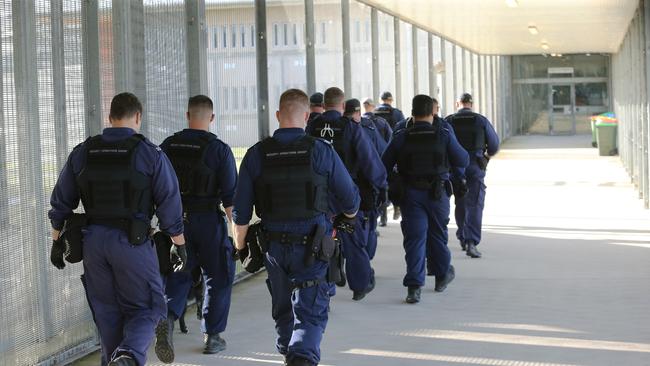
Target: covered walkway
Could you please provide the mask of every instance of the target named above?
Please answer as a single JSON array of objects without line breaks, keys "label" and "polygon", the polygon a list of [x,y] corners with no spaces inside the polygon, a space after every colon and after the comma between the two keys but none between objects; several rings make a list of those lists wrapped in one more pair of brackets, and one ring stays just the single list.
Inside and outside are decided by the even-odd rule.
[{"label": "covered walkway", "polygon": [[[650,242],[650,212],[644,209],[617,157],[598,157],[587,136],[559,137],[536,136],[511,138],[489,168],[483,259],[473,260],[466,257],[455,240],[450,241],[457,277],[445,293],[433,293],[433,280],[428,284],[419,305],[408,305],[403,302],[405,290],[401,285],[404,267],[399,224],[393,221],[381,234],[378,256],[374,263],[377,273],[378,288],[360,303],[353,302],[349,290],[340,291],[333,301],[330,321],[323,345],[323,366],[409,365],[650,365]],[[235,288],[229,331],[225,333],[229,348],[222,354],[210,356],[200,354],[202,337],[197,320],[189,321],[190,335],[176,334],[177,365],[221,365],[225,366],[282,364],[282,359],[274,350],[274,327],[270,314],[270,298],[262,274]],[[150,361],[158,362],[152,351]]]}]

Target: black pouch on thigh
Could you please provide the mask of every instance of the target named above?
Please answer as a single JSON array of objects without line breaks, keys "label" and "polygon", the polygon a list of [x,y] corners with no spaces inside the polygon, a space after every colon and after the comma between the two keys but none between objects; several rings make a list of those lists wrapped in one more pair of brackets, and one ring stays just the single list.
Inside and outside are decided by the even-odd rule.
[{"label": "black pouch on thigh", "polygon": [[327,276],[327,281],[331,283],[336,283],[340,282],[343,278],[343,273],[344,260],[339,241],[333,238],[331,238],[334,246],[333,255],[328,259],[329,265]]},{"label": "black pouch on thigh", "polygon": [[65,250],[64,257],[67,262],[72,263],[77,263],[83,260],[83,235],[82,230],[87,226],[88,222],[87,216],[84,214],[72,214],[65,222],[65,224],[62,235],[65,245]]},{"label": "black pouch on thigh", "polygon": [[150,222],[145,221],[137,219],[131,219],[129,225],[129,233],[128,231],[129,242],[134,245],[140,245],[144,243],[148,239],[151,229]]}]

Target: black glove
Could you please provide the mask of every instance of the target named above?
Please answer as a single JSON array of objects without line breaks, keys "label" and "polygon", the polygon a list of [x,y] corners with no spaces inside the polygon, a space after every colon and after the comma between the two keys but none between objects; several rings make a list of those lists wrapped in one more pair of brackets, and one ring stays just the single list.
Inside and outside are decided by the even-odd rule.
[{"label": "black glove", "polygon": [[187,253],[185,245],[175,245],[175,244],[171,247],[170,254],[170,260],[174,272],[179,272],[184,271],[187,263]]},{"label": "black glove", "polygon": [[463,179],[455,179],[452,183],[454,196],[460,198],[464,197],[467,194],[468,190],[467,182],[465,178],[461,178]]},{"label": "black glove", "polygon": [[65,268],[64,255],[66,250],[64,241],[61,237],[57,240],[53,240],[50,257],[50,260],[53,265],[60,270]]},{"label": "black glove", "polygon": [[352,218],[350,218],[343,214],[339,214],[341,215],[336,216],[333,224],[335,228],[339,231],[343,231],[349,234],[350,234],[354,233],[355,229],[356,217]]},{"label": "black glove", "polygon": [[240,259],[239,251],[235,247],[233,238],[229,236],[228,238],[231,245],[233,249],[233,254],[232,259],[235,261],[239,261]]}]

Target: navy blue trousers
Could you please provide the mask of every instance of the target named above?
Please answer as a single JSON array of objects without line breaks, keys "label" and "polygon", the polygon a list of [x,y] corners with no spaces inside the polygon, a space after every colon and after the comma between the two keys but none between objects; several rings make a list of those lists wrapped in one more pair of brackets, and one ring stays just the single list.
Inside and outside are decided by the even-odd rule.
[{"label": "navy blue trousers", "polygon": [[84,272],[83,281],[86,288],[87,296],[100,337],[102,356],[102,365],[106,365],[111,359],[122,353],[127,353],[133,356],[140,366],[145,365],[147,351],[152,341],[157,323],[166,316],[167,311],[156,251],[151,240],[137,246],[131,245],[124,231],[97,225],[90,225],[84,232],[83,259]]},{"label": "navy blue trousers", "polygon": [[407,270],[403,282],[403,286],[423,286],[425,282],[425,260],[427,256],[427,243],[429,243],[430,268],[435,276],[444,275],[448,272],[451,260],[450,252],[447,246],[448,236],[447,226],[449,221],[450,209],[449,197],[444,194],[437,201],[431,198],[429,192],[423,190],[407,189],[401,206],[402,216],[401,226],[404,240],[405,257]]},{"label": "navy blue trousers", "polygon": [[350,234],[343,231],[337,231],[337,235],[342,245],[342,250],[345,260],[345,270],[348,284],[351,290],[356,291],[364,291],[369,286],[372,274],[372,270],[370,262],[371,258],[368,247],[369,229],[370,226],[365,212],[359,211],[356,217],[354,233]]},{"label": "navy blue trousers", "polygon": [[370,260],[374,259],[377,249],[378,242],[377,233],[377,227],[378,223],[377,221],[380,215],[379,210],[373,210],[371,211],[367,211],[368,225],[368,233],[367,246],[366,246],[369,257]]},{"label": "navy blue trousers", "polygon": [[233,259],[233,246],[228,236],[226,219],[220,212],[210,212],[208,213],[188,213],[186,219],[184,233],[186,239],[188,255],[188,265],[184,272],[170,274],[167,278],[166,285],[167,304],[170,312],[177,318],[181,316],[186,305],[188,295],[192,285],[192,279],[191,272],[196,266],[200,266],[204,282],[204,299],[202,312],[203,318],[201,327],[203,332],[207,334],[217,334],[222,332],[226,329],[231,300],[231,296],[235,270],[235,263]]},{"label": "navy blue trousers", "polygon": [[458,228],[456,235],[459,241],[464,242],[472,241],[477,245],[481,242],[482,220],[486,190],[486,186],[484,183],[485,171],[481,170],[475,162],[472,162],[465,172],[468,188],[467,194],[461,198],[455,198],[455,217]]},{"label": "navy blue trousers", "polygon": [[[276,329],[278,336],[276,344],[278,351],[289,359],[297,357],[309,360],[317,364],[320,360],[320,345],[328,320],[328,312],[330,284],[326,282],[328,263],[317,259],[313,265],[307,267],[304,262],[305,252],[305,246],[301,244],[284,244],[277,242],[271,242],[266,257],[265,264],[268,274],[267,284],[272,297],[272,316],[276,323]],[[318,284],[309,287],[296,289],[293,285],[318,280]]]}]

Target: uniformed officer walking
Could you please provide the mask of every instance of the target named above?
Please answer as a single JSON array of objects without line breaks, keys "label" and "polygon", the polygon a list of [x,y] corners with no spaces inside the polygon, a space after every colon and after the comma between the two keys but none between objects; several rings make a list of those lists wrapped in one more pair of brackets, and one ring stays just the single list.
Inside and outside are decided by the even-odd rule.
[{"label": "uniformed officer walking", "polygon": [[306,247],[316,248],[321,240],[331,239],[332,225],[329,215],[342,214],[350,218],[355,217],[360,201],[358,191],[337,154],[328,143],[305,134],[304,128],[308,117],[309,105],[307,94],[299,90],[291,89],[284,92],[280,99],[279,110],[276,114],[280,127],[273,136],[258,143],[248,150],[241,164],[239,180],[235,196],[233,215],[235,238],[237,249],[243,249],[254,205],[263,227],[269,249],[264,260],[268,275],[268,283],[272,298],[272,312],[278,334],[277,350],[286,357],[286,365],[297,366],[317,365],[320,361],[320,343],[328,320],[329,286],[327,280],[328,262],[319,257],[308,261],[313,253]]},{"label": "uniformed officer walking", "polygon": [[331,141],[334,148],[341,158],[359,189],[361,200],[360,209],[354,223],[354,232],[338,231],[337,235],[342,244],[348,285],[353,292],[353,300],[360,300],[373,290],[375,285],[374,271],[371,266],[367,245],[368,240],[369,220],[366,213],[376,209],[380,192],[386,188],[386,172],[381,162],[380,157],[360,125],[351,121],[342,115],[345,109],[345,97],[342,90],[333,86],[326,90],[324,94],[325,112],[308,125],[306,131],[309,135]]},{"label": "uniformed officer walking", "polygon": [[[372,120],[361,115],[361,105],[358,99],[350,99],[346,101],[344,116],[348,118],[361,126],[376,152],[381,156],[388,145],[382,134]],[[368,222],[368,236],[366,250],[371,261],[375,256],[377,248],[377,221],[381,207],[386,207],[382,201],[380,207],[376,207],[365,212]],[[383,189],[379,194],[382,196],[377,199],[384,201],[386,200],[386,193]]]},{"label": "uniformed officer walking", "polygon": [[[229,146],[208,130],[214,120],[213,103],[208,96],[198,95],[189,99],[187,112],[188,128],[181,131],[166,139],[161,145],[162,150],[167,154],[177,175],[181,193],[185,223],[185,236],[187,241],[188,265],[184,272],[170,274],[166,280],[166,290],[168,309],[168,316],[156,329],[156,353],[162,362],[173,363],[174,355],[172,334],[175,320],[182,316],[192,284],[191,271],[199,265],[205,285],[201,327],[205,337],[205,345],[203,353],[210,354],[220,352],[226,348],[226,343],[220,335],[226,328],[235,269],[233,257],[233,245],[228,236],[226,217],[230,220],[232,216],[232,207],[237,178],[237,173],[234,156]],[[222,203],[225,211],[221,210]]]},{"label": "uniformed officer walking", "polygon": [[402,229],[406,254],[407,271],[402,284],[408,288],[406,303],[416,303],[420,301],[421,289],[425,282],[425,261],[427,240],[432,244],[436,284],[435,291],[442,292],[453,279],[455,274],[447,244],[447,225],[449,220],[451,187],[449,180],[449,168],[465,168],[468,163],[468,155],[450,131],[437,123],[433,125],[433,99],[425,95],[418,95],[414,97],[412,106],[413,126],[396,134],[382,157],[383,162],[387,170],[392,170],[397,163],[397,169],[405,187],[402,193]]},{"label": "uniformed officer walking", "polygon": [[[138,133],[142,122],[142,105],[135,95],[127,92],[115,96],[111,102],[109,119],[112,127],[104,129],[102,134],[88,139],[73,150],[61,172],[52,194],[49,215],[53,229],[54,250],[59,244],[58,239],[65,220],[69,218],[81,199],[88,221],[83,237],[83,258],[84,274],[82,278],[99,333],[102,353],[102,365],[118,366],[145,365],[147,350],[153,338],[156,324],[165,317],[167,311],[156,251],[149,237],[150,221],[155,210],[161,229],[173,238],[172,252],[183,258],[184,242],[181,202],[176,176],[166,155],[155,145]],[[63,268],[63,252],[53,250],[51,260],[58,268]]]},{"label": "uniformed officer walking", "polygon": [[317,117],[321,115],[324,111],[323,98],[323,94],[319,92],[315,92],[317,93],[312,94],[309,99],[310,103],[310,112],[309,116],[308,123],[312,121]]},{"label": "uniformed officer walking", "polygon": [[403,114],[401,110],[392,106],[393,100],[392,92],[384,91],[381,96],[382,104],[376,107],[374,113],[387,121],[392,129],[394,129],[396,124],[401,121],[405,119]]},{"label": "uniformed officer walking", "polygon": [[365,112],[362,117],[369,119],[373,122],[377,130],[387,145],[392,138],[393,133],[392,129],[388,123],[384,118],[379,116],[374,113],[376,106],[374,102],[371,98],[366,98],[363,102],[363,107]]},{"label": "uniformed officer walking", "polygon": [[463,93],[457,101],[458,112],[450,116],[446,119],[453,128],[459,142],[470,155],[470,164],[464,172],[454,172],[452,179],[458,187],[466,187],[466,191],[455,195],[455,217],[458,228],[456,235],[467,255],[473,258],[479,258],[483,255],[476,248],[481,240],[482,220],[486,187],[484,180],[489,159],[497,153],[499,148],[499,139],[491,123],[486,117],[472,111],[473,99],[469,93]]}]

